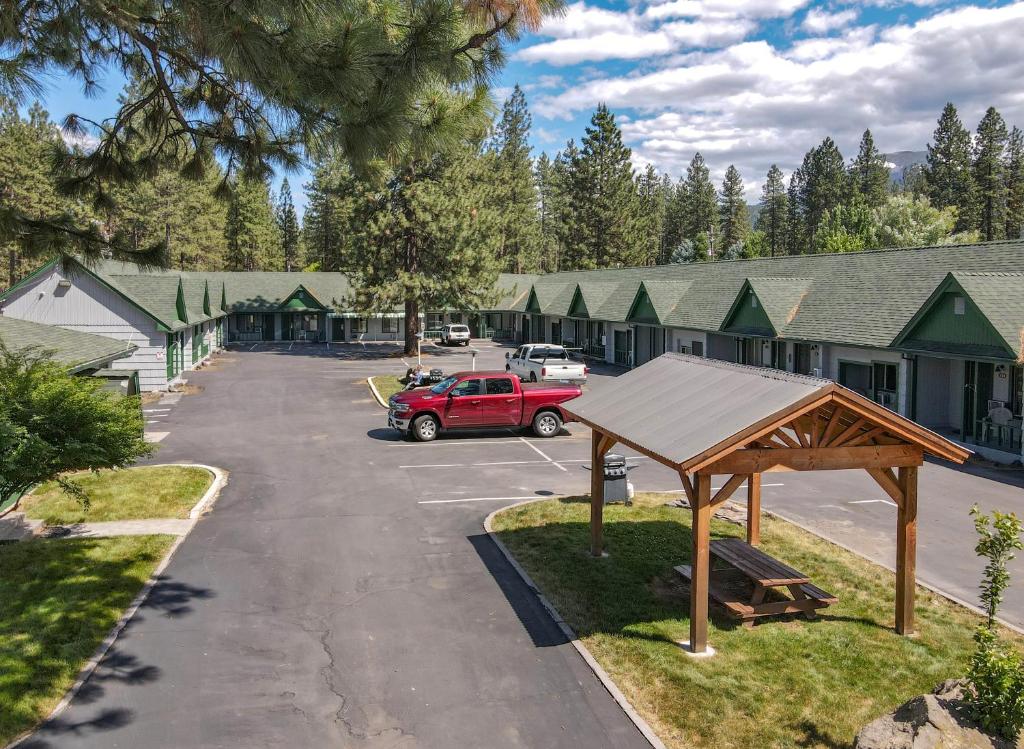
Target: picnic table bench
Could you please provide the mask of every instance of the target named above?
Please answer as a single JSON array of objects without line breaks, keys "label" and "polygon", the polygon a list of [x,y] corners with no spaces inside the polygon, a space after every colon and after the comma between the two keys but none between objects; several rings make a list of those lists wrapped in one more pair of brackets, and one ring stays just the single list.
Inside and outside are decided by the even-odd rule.
[{"label": "picnic table bench", "polygon": [[[802,613],[808,618],[814,618],[816,609],[823,608],[837,602],[837,598],[812,584],[807,576],[740,539],[731,538],[711,541],[709,549],[711,556],[727,563],[753,582],[753,594],[749,600],[741,600],[716,579],[713,570],[709,582],[708,591],[710,596],[724,607],[729,616],[743,620],[744,626],[751,626],[756,617],[795,613]],[[769,589],[786,587],[792,597],[779,601],[764,601]],[[683,577],[690,581],[692,576],[691,565],[681,565],[673,568]]]}]

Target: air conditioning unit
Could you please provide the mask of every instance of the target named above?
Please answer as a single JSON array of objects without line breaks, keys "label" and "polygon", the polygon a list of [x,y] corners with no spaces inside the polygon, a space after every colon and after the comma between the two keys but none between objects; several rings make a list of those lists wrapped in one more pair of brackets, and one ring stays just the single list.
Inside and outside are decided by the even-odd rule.
[{"label": "air conditioning unit", "polygon": [[812,375],[819,378],[822,377],[822,372],[821,368],[813,368],[812,371]]},{"label": "air conditioning unit", "polygon": [[678,353],[685,354],[691,354],[690,347],[682,343],[680,343],[678,347]]},{"label": "air conditioning unit", "polygon": [[1005,408],[1005,402],[996,400],[987,400],[987,407],[988,413],[996,409]]}]

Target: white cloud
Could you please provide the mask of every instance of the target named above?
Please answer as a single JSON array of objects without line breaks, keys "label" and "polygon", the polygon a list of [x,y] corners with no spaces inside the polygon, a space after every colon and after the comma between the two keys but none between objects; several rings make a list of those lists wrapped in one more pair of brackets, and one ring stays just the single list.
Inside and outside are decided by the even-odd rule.
[{"label": "white cloud", "polygon": [[812,8],[807,13],[802,24],[802,29],[815,34],[826,34],[831,31],[844,28],[855,21],[859,13],[855,8],[832,13],[818,8]]},{"label": "white cloud", "polygon": [[60,132],[61,137],[67,147],[72,149],[77,148],[89,153],[99,145],[99,138],[87,132],[74,132],[62,129]]},{"label": "white cloud", "polygon": [[1001,7],[964,7],[942,10],[915,22],[885,28],[873,26],[851,28],[839,36],[802,39],[784,47],[764,40],[744,41],[722,49],[697,51],[663,58],[664,66],[579,82],[556,93],[537,96],[530,105],[540,117],[569,118],[602,102],[632,118],[621,127],[637,156],[675,174],[682,173],[696,149],[701,151],[719,179],[727,164],[736,163],[751,189],[773,161],[788,170],[799,164],[804,153],[827,135],[835,137],[846,157],[852,157],[863,129],[870,127],[883,151],[920,150],[929,140],[942,107],[948,100],[956,103],[967,126],[973,128],[989,104],[997,107],[1009,122],[1024,125],[1024,99],[1015,83],[1024,78],[1024,58],[1019,51],[1019,40],[1024,37],[1024,1]]},{"label": "white cloud", "polygon": [[664,2],[654,2],[644,15],[654,18],[681,17],[705,17],[761,19],[787,17],[806,5],[811,0],[668,0]]}]

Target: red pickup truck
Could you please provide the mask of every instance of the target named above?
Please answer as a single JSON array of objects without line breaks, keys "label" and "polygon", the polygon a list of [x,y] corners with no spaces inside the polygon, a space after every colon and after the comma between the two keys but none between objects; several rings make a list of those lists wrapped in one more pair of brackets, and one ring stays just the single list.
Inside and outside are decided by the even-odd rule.
[{"label": "red pickup truck", "polygon": [[520,427],[530,425],[537,436],[552,437],[559,432],[563,423],[573,419],[559,405],[580,395],[582,390],[578,385],[562,384],[522,384],[518,377],[502,371],[471,371],[453,374],[431,387],[404,391],[391,397],[389,401],[388,425],[421,441],[430,441],[436,438],[441,430]]}]

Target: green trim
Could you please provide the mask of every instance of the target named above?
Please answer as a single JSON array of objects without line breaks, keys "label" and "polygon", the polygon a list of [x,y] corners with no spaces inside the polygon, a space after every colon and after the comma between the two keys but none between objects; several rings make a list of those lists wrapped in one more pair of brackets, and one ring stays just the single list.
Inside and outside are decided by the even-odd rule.
[{"label": "green trim", "polygon": [[189,323],[185,301],[182,281],[179,276],[176,304],[176,308],[179,320],[187,324]]},{"label": "green trim", "polygon": [[304,285],[300,284],[277,308],[283,311],[308,312],[325,312],[329,309],[321,303],[314,294],[307,289]]},{"label": "green trim", "polygon": [[141,312],[157,323],[157,330],[160,332],[170,332],[178,326],[169,325],[162,320],[124,291],[105,279],[100,275],[94,272],[78,261],[73,259],[68,259],[106,288],[124,299]]},{"label": "green trim", "polygon": [[662,326],[663,324],[656,310],[644,283],[645,282],[641,282],[632,302],[626,317],[626,322],[658,326]]},{"label": "green trim", "polygon": [[568,313],[568,317],[583,319],[590,319],[589,313],[581,287],[577,284],[571,304]]},{"label": "green trim", "polygon": [[529,297],[526,301],[526,307],[524,311],[525,315],[541,315],[541,301],[537,297],[537,289],[531,286],[529,289]]},{"label": "green trim", "polygon": [[52,269],[59,261],[57,258],[48,262],[36,270],[31,272],[0,295],[0,300],[4,299],[8,295],[15,291],[20,289],[33,281],[40,276],[46,271]]},{"label": "green trim", "polygon": [[[718,331],[755,337],[770,338],[779,338],[779,333],[765,311],[763,302],[755,292],[749,279],[745,279]],[[747,301],[756,299],[756,307]]]},{"label": "green trim", "polygon": [[203,310],[205,315],[212,318],[212,313],[211,309],[209,287],[209,282],[204,280],[204,287]]},{"label": "green trim", "polygon": [[[961,356],[972,359],[1017,359],[1016,351],[992,324],[970,295],[950,271],[938,286],[890,344],[891,348],[918,352],[928,355],[940,354]],[[952,325],[934,320],[936,316],[953,312],[942,307],[955,304],[955,295],[964,298],[964,307],[963,320]],[[945,337],[938,337],[936,327],[945,333]]]},{"label": "green trim", "polygon": [[220,306],[223,314],[227,314],[229,309],[226,296],[226,284],[222,281],[221,288],[222,293],[221,296],[221,302]]}]

